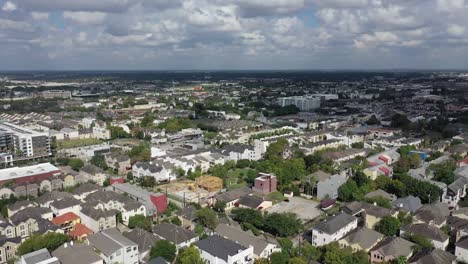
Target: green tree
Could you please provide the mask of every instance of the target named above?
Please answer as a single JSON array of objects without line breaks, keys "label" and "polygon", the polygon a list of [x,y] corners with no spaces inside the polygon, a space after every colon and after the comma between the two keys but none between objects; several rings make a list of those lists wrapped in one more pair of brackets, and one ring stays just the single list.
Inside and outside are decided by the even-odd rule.
[{"label": "green tree", "polygon": [[398,232],[401,225],[400,221],[396,218],[391,216],[384,216],[381,221],[378,222],[375,229],[379,232],[387,236],[392,236],[397,235]]},{"label": "green tree", "polygon": [[398,258],[392,260],[391,263],[392,264],[408,264],[408,261],[405,256],[401,256],[397,257]]},{"label": "green tree", "polygon": [[379,119],[377,118],[375,114],[373,114],[366,122],[366,124],[371,125],[379,125],[380,123]]},{"label": "green tree", "polygon": [[392,207],[392,203],[387,199],[381,196],[376,196],[376,197],[364,199],[366,200],[366,202],[373,204],[375,203],[378,206],[391,209]]},{"label": "green tree", "polygon": [[409,224],[411,224],[413,222],[413,218],[411,214],[410,213],[400,212],[399,212],[397,216],[397,217],[400,222],[402,226]]},{"label": "green tree", "polygon": [[273,160],[278,160],[282,159],[282,154],[285,150],[286,148],[289,144],[287,140],[283,138],[282,138],[277,141],[278,142],[273,143],[268,146],[267,151],[265,155],[266,159]]},{"label": "green tree", "polygon": [[217,200],[214,205],[213,207],[215,211],[220,212],[224,212],[226,207],[226,202],[221,200]]},{"label": "green tree", "polygon": [[18,248],[17,252],[19,256],[41,249],[45,248],[50,251],[54,250],[60,246],[64,243],[68,241],[68,236],[64,234],[51,232],[44,234],[33,234],[23,242],[21,244]]},{"label": "green tree", "polygon": [[288,264],[289,259],[289,255],[285,252],[275,252],[270,255],[270,263],[273,264]]},{"label": "green tree", "polygon": [[421,166],[422,160],[420,155],[416,153],[415,153],[411,155],[410,154],[410,159],[409,164],[410,162],[410,167],[413,169],[419,168]]},{"label": "green tree", "polygon": [[294,235],[300,232],[303,227],[302,222],[298,219],[296,215],[292,213],[271,213],[266,216],[264,222],[264,229],[272,234],[284,237]]},{"label": "green tree", "polygon": [[176,255],[176,246],[170,242],[166,240],[159,240],[155,242],[150,251],[150,259],[153,259],[160,256],[164,258],[166,260],[170,262],[172,262],[174,259]]},{"label": "green tree", "polygon": [[133,229],[134,228],[138,227],[145,230],[150,231],[151,231],[152,224],[152,220],[150,218],[146,217],[143,215],[135,215],[130,217],[128,223],[128,227]]},{"label": "green tree", "polygon": [[231,212],[232,218],[236,221],[244,223],[249,223],[257,227],[261,227],[263,224],[263,217],[260,211],[248,208],[234,208]]},{"label": "green tree", "polygon": [[93,156],[90,161],[90,163],[94,165],[103,169],[103,170],[107,170],[108,168],[108,167],[105,161],[105,157],[102,155],[98,154],[98,155]]},{"label": "green tree", "polygon": [[300,257],[292,257],[294,258],[290,258],[288,262],[288,264],[307,264],[305,260]]},{"label": "green tree", "polygon": [[71,158],[68,162],[68,164],[73,170],[78,171],[84,166],[84,162],[81,159],[77,158]]},{"label": "green tree", "polygon": [[156,185],[156,181],[154,177],[150,176],[144,176],[143,178],[142,176],[141,186],[145,187],[149,187],[152,188]]},{"label": "green tree", "polygon": [[218,220],[217,217],[216,212],[211,209],[207,207],[206,207],[197,211],[196,215],[199,222],[206,227],[212,230],[214,230],[218,224]]},{"label": "green tree", "polygon": [[150,161],[151,159],[151,145],[145,142],[140,144],[139,145],[134,147],[130,150],[128,154],[132,160],[133,161]]},{"label": "green tree", "polygon": [[130,138],[131,136],[130,134],[125,131],[122,127],[114,126],[109,126],[108,129],[110,130],[111,134],[111,138],[113,139],[126,138]]},{"label": "green tree", "polygon": [[181,250],[177,257],[176,262],[178,264],[205,264],[205,262],[201,257],[198,249],[196,248],[193,245],[189,247]]},{"label": "green tree", "polygon": [[420,235],[412,234],[414,235],[406,235],[405,238],[414,243],[415,243],[415,245],[413,249],[416,252],[418,252],[424,249],[430,249],[434,248],[433,243],[428,239]]}]

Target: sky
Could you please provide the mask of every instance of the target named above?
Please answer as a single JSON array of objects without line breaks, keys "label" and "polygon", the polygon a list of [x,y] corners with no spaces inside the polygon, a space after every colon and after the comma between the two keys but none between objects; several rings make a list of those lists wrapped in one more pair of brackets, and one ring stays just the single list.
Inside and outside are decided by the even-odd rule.
[{"label": "sky", "polygon": [[0,0],[0,70],[192,70],[310,69],[468,69],[468,0],[401,0]]}]

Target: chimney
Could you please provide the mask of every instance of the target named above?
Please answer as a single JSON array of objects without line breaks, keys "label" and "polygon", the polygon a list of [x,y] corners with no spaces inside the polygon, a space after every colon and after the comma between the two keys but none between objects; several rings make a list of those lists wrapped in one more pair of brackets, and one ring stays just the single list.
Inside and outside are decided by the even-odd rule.
[{"label": "chimney", "polygon": [[64,248],[67,248],[68,246],[68,244],[66,243],[64,243]]}]

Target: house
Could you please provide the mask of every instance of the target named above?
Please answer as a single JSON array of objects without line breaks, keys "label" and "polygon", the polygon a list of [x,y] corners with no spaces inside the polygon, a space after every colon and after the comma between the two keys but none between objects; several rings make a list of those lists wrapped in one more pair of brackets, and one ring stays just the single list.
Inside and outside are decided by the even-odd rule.
[{"label": "house", "polygon": [[124,236],[115,228],[110,228],[112,229],[107,229],[95,234],[88,236],[87,240],[89,245],[99,252],[100,257],[104,260],[104,263],[121,263],[138,264],[139,262],[138,244],[130,240]]},{"label": "house", "polygon": [[188,230],[176,225],[169,223],[162,223],[153,227],[153,233],[160,238],[167,240],[174,244],[178,250],[183,247],[187,247],[199,240],[199,236],[192,231]]},{"label": "house", "polygon": [[195,228],[195,224],[194,221],[195,221],[197,217],[196,212],[197,214],[197,210],[193,205],[189,205],[176,211],[175,214],[181,222],[181,226],[187,229],[193,230]]},{"label": "house", "polygon": [[220,224],[215,228],[215,233],[229,240],[234,241],[247,248],[251,246],[253,247],[254,255],[255,258],[264,258],[268,259],[272,253],[282,251],[275,240],[269,242],[265,237],[259,236],[255,236],[244,231],[228,225],[226,224]]},{"label": "house", "polygon": [[447,219],[450,214],[450,211],[447,204],[439,202],[438,203],[425,205],[418,209],[415,213],[413,217],[415,223],[425,223],[437,226],[439,229],[447,223]]},{"label": "house", "polygon": [[383,175],[384,176],[389,177],[393,177],[393,169],[387,165],[383,163],[379,164],[371,163],[368,164],[371,165],[367,168],[363,170],[363,173],[371,179],[374,180],[379,176]]},{"label": "house", "polygon": [[22,257],[15,263],[20,264],[60,264],[59,260],[55,257],[51,256],[47,249],[44,248],[39,250],[20,256]]},{"label": "house", "polygon": [[468,178],[462,177],[458,177],[455,181],[448,185],[446,189],[444,189],[444,193],[442,195],[442,202],[446,203],[451,208],[457,208],[458,206],[459,201],[466,196],[466,189],[468,182]]},{"label": "house", "polygon": [[428,263],[435,264],[455,264],[456,262],[456,256],[446,251],[435,248],[436,249],[424,249],[412,256],[408,261],[409,264],[424,264]]},{"label": "house", "polygon": [[252,246],[248,247],[243,246],[240,244],[231,240],[222,237],[217,235],[213,235],[206,238],[195,243],[195,245],[200,251],[201,258],[208,263],[213,264],[238,264],[236,263],[252,264],[254,261],[254,254]]},{"label": "house", "polygon": [[468,236],[464,236],[466,237],[462,237],[455,245],[455,256],[456,256],[458,261],[464,262],[468,262]]},{"label": "house", "polygon": [[116,152],[112,152],[110,153],[105,155],[105,161],[107,166],[115,170],[120,175],[126,175],[131,169],[131,161],[129,156],[127,155]]},{"label": "house", "polygon": [[339,174],[335,174],[335,175],[330,176],[330,178],[323,180],[319,180],[317,183],[317,198],[321,200],[324,199],[336,199],[338,196],[338,191],[339,187],[345,183],[347,179],[343,176]]},{"label": "house", "polygon": [[351,232],[343,238],[338,241],[339,245],[342,247],[350,247],[353,252],[362,251],[368,252],[370,250],[379,242],[384,238],[384,235],[374,230],[364,227],[355,230]]},{"label": "house", "polygon": [[80,169],[80,173],[85,175],[87,179],[87,181],[91,181],[97,184],[102,186],[107,177],[106,173],[100,168],[94,165],[90,164],[86,164]]},{"label": "house", "polygon": [[66,213],[58,216],[52,219],[52,223],[59,227],[67,233],[68,233],[68,231],[72,230],[76,224],[80,223],[80,219],[79,216],[72,212],[68,212]]},{"label": "house", "polygon": [[94,232],[86,226],[80,223],[78,223],[73,226],[72,230],[69,231],[68,235],[74,240],[84,241],[87,237],[89,235],[93,234]]},{"label": "house", "polygon": [[61,200],[65,198],[71,198],[74,196],[73,195],[67,192],[51,191],[53,192],[47,192],[38,197],[36,201],[41,207],[44,207],[49,208],[52,202]]},{"label": "house", "polygon": [[259,177],[256,178],[254,182],[254,186],[252,188],[253,191],[263,195],[266,195],[272,192],[276,192],[277,190],[277,185],[278,183],[277,178],[274,174],[259,173]]},{"label": "house", "polygon": [[122,220],[125,225],[128,225],[129,218],[136,215],[142,215],[147,216],[146,207],[142,203],[122,194],[119,194],[113,191],[105,191],[101,190],[88,195],[85,200],[85,203],[92,206],[96,209],[105,210],[115,210],[120,211],[122,216]]},{"label": "house", "polygon": [[339,240],[349,233],[357,228],[358,224],[358,218],[347,214],[341,213],[337,215],[331,216],[315,225],[312,229],[312,240],[311,242],[313,246],[321,246],[326,245],[332,242]]},{"label": "house", "polygon": [[447,235],[437,227],[424,223],[420,223],[416,224],[409,224],[404,226],[400,228],[400,237],[404,234],[417,235],[425,238],[431,241],[435,248],[439,249],[444,250],[446,249],[449,243],[449,236]]},{"label": "house", "polygon": [[236,189],[231,191],[228,191],[223,193],[217,194],[211,202],[212,205],[214,205],[216,201],[221,201],[226,203],[226,205],[225,210],[229,210],[235,207],[235,203],[242,197],[252,194],[252,190],[251,189],[247,187],[243,187],[243,188]]},{"label": "house", "polygon": [[155,243],[156,241],[161,240],[158,236],[143,229],[137,227],[128,232],[124,232],[123,235],[130,240],[137,244],[138,244],[139,251],[140,261],[145,261],[149,260],[149,255],[151,248]]},{"label": "house", "polygon": [[133,165],[132,170],[133,176],[137,178],[147,177],[151,177],[155,178],[156,182],[171,181],[176,179],[176,175],[174,171],[170,168],[165,168],[168,167],[163,165],[155,162],[138,162]]},{"label": "house", "polygon": [[393,208],[398,209],[403,209],[409,212],[413,213],[423,206],[419,197],[415,197],[411,195],[410,196],[399,198],[392,202]]},{"label": "house", "polygon": [[115,183],[108,188],[117,193],[126,195],[132,199],[143,204],[145,207],[148,215],[153,215],[156,213],[162,213],[166,210],[168,202],[166,195],[162,193],[158,193],[150,192],[144,189],[132,184],[128,183]]},{"label": "house", "polygon": [[78,216],[81,209],[81,201],[78,200],[72,197],[65,197],[64,199],[58,200],[55,201],[50,204],[50,208],[55,216],[57,216],[72,212]]},{"label": "house", "polygon": [[17,249],[21,243],[21,237],[7,238],[9,237],[0,237],[0,263],[6,263],[10,260],[15,258],[17,250]]},{"label": "house", "polygon": [[17,212],[26,208],[31,207],[36,207],[36,204],[28,200],[21,200],[23,201],[18,201],[12,204],[7,207],[8,217],[10,217],[14,215]]},{"label": "house", "polygon": [[16,237],[16,228],[10,223],[6,221],[1,221],[0,224],[0,235],[8,238],[12,238]]},{"label": "house", "polygon": [[227,160],[231,160],[236,162],[240,160],[245,160],[256,161],[261,159],[263,154],[261,150],[260,149],[250,145],[236,144],[231,144],[233,145],[228,145],[224,146],[221,152],[221,154],[227,157]]},{"label": "house", "polygon": [[103,259],[95,252],[94,248],[88,245],[80,243],[74,243],[72,240],[70,243],[66,243],[61,246],[52,252],[52,256],[57,258],[61,264],[102,264],[104,263]]},{"label": "house", "polygon": [[348,214],[361,218],[360,221],[363,221],[367,228],[373,229],[377,223],[381,221],[385,216],[391,216],[395,217],[398,215],[398,211],[396,210],[381,207],[371,204],[364,202],[357,201],[349,203],[344,207],[343,207],[342,211]]},{"label": "house", "polygon": [[412,255],[413,251],[413,247],[415,244],[411,242],[400,237],[386,237],[373,248],[370,252],[370,259],[371,263],[390,262],[391,260],[396,259],[401,256],[405,257],[407,259]]},{"label": "house", "polygon": [[272,201],[268,201],[256,196],[250,195],[246,195],[248,196],[241,197],[235,204],[236,207],[244,208],[248,208],[258,210],[263,210],[268,208],[272,206]]},{"label": "house", "polygon": [[13,226],[15,226],[15,231],[16,235],[25,238],[29,236],[34,232],[38,231],[39,229],[38,221],[41,219],[46,219],[50,221],[52,219],[53,215],[51,210],[47,208],[39,207],[29,207],[19,211],[10,218],[10,221]]},{"label": "house", "polygon": [[93,135],[96,139],[100,139],[107,140],[111,138],[111,133],[109,129],[107,129],[106,125],[104,122],[100,121],[99,122],[95,122],[95,124],[93,128]]},{"label": "house", "polygon": [[374,198],[381,197],[391,202],[392,202],[396,200],[396,196],[394,194],[390,194],[380,189],[377,190],[369,193],[368,192],[365,196],[365,198],[372,199]]},{"label": "house", "polygon": [[74,198],[84,202],[85,198],[89,195],[102,189],[102,187],[96,184],[90,183],[85,183],[81,185],[80,185],[73,189],[71,193],[72,193]]},{"label": "house", "polygon": [[94,232],[98,232],[98,231],[110,228],[115,228],[117,224],[116,217],[118,210],[106,210],[96,209],[89,205],[84,205],[81,210],[79,215],[81,220],[81,223],[90,229]]}]

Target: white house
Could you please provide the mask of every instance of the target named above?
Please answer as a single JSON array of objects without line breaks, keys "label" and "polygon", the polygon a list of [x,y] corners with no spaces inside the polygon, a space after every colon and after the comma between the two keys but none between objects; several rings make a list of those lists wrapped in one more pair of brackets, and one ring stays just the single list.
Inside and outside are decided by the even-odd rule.
[{"label": "white house", "polygon": [[462,238],[456,243],[455,252],[455,256],[456,256],[458,261],[464,262],[468,262],[468,236],[466,236]]},{"label": "white house", "polygon": [[446,249],[449,243],[449,236],[445,234],[445,233],[435,226],[429,224],[423,223],[416,224],[411,224],[401,227],[400,232],[400,236],[406,233],[414,235],[418,235],[427,239],[431,241],[435,248],[442,250]]},{"label": "white house", "polygon": [[191,231],[179,226],[169,223],[162,223],[154,227],[153,232],[156,236],[169,241],[175,245],[178,250],[185,247],[188,247],[199,240],[199,236],[195,232]]},{"label": "white house", "polygon": [[358,218],[348,214],[340,213],[340,214],[329,217],[325,220],[315,225],[312,229],[312,237],[311,241],[313,246],[321,246],[326,245],[332,242],[339,240],[352,231],[358,227]]},{"label": "white house", "polygon": [[156,182],[169,181],[175,180],[176,179],[176,175],[174,171],[166,166],[162,165],[161,162],[153,161],[151,162],[138,162],[134,164],[132,168],[133,176],[139,178],[147,176],[155,178]]},{"label": "white house", "polygon": [[254,263],[254,255],[253,246],[245,247],[238,243],[228,239],[222,237],[217,235],[214,235],[199,241],[194,244],[200,251],[201,258],[208,263],[213,264],[250,264]]},{"label": "white house", "polygon": [[74,198],[69,197],[65,197],[64,199],[58,200],[55,201],[50,204],[50,208],[55,216],[63,215],[64,214],[69,212],[73,212],[74,214],[79,215],[80,214],[81,206],[81,202],[78,200]]},{"label": "white house", "polygon": [[139,264],[139,257],[138,244],[130,240],[124,236],[115,228],[111,228],[89,236],[87,237],[88,243],[90,246],[94,247],[106,264],[107,263],[118,263]]}]

